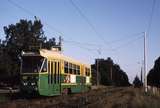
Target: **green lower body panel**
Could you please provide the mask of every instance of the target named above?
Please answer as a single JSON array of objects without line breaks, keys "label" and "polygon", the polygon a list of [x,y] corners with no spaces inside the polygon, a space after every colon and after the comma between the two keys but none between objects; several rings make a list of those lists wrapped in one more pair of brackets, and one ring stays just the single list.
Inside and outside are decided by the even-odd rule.
[{"label": "green lower body panel", "polygon": [[[30,94],[38,94],[44,96],[53,96],[62,94],[67,88],[68,91],[69,89],[71,93],[78,93],[88,91],[90,89],[90,85],[88,84],[87,86],[86,82],[86,78],[82,76],[71,75],[74,76],[71,82],[71,77],[69,82],[66,82],[66,76],[68,75],[61,75],[56,78],[53,77],[52,82],[49,81],[49,75],[47,74],[38,74],[36,75],[29,75],[23,76],[21,76],[26,78],[24,79],[22,79],[22,83],[21,90],[25,92],[23,93]],[[55,78],[56,80],[56,81],[54,80]]]},{"label": "green lower body panel", "polygon": [[86,83],[86,81],[85,77],[80,76],[76,76],[76,78],[75,83],[67,82],[65,82],[65,79],[66,75],[61,75],[60,78],[60,82],[59,84],[55,83],[57,84],[52,83],[54,84],[49,84],[48,81],[48,75],[46,74],[44,75],[39,75],[38,88],[39,94],[45,96],[52,96],[59,95],[65,91],[67,89],[68,89],[72,92],[70,93],[78,93],[88,91],[90,89],[90,85],[86,85],[85,81]]},{"label": "green lower body panel", "polygon": [[39,76],[38,87],[39,94],[45,96],[49,96],[60,95],[60,84],[48,83],[48,75],[47,74],[45,75],[41,75]]}]

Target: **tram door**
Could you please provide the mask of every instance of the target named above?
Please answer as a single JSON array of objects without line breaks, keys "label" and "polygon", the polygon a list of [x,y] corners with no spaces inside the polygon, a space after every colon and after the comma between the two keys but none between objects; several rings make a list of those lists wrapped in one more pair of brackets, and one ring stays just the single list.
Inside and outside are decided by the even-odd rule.
[{"label": "tram door", "polygon": [[50,94],[54,94],[52,95],[56,94],[54,95],[59,94],[60,94],[60,69],[61,71],[60,65],[60,61],[56,60],[52,60],[54,61],[49,61],[48,64],[48,78],[49,88]]}]

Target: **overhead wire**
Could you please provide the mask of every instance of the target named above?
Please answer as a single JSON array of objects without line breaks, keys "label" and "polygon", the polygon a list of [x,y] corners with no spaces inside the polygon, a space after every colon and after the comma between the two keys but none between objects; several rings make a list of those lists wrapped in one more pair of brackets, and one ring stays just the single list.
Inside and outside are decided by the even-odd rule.
[{"label": "overhead wire", "polygon": [[91,46],[100,47],[101,45],[100,44],[88,43],[80,42],[76,41],[64,40],[63,41],[65,42],[72,43],[84,46]]},{"label": "overhead wire", "polygon": [[142,38],[143,38],[143,35],[142,35],[138,37],[129,41],[128,42],[121,45],[113,49],[115,51],[119,50],[120,49],[128,46],[132,43],[133,43]]},{"label": "overhead wire", "polygon": [[69,0],[72,5],[77,11],[80,15],[87,23],[95,33],[98,38],[105,44],[107,44],[107,43],[103,37],[103,36],[100,35],[98,31],[97,31],[95,27],[88,18],[81,10],[73,1],[74,0]]},{"label": "overhead wire", "polygon": [[[85,15],[86,14],[83,14],[80,8],[71,0],[70,1],[71,3],[79,13],[81,16],[82,17],[83,17],[88,24],[96,34],[97,37],[100,38],[105,44],[109,43],[107,44],[112,44],[118,42],[119,42],[123,39],[124,41],[124,38],[118,39],[110,42],[106,42],[102,36],[98,33],[94,26],[90,21]],[[92,46],[96,46],[100,47],[101,45],[89,43],[83,43],[75,41],[71,41],[65,40],[63,41],[72,43],[76,44],[79,44],[78,48],[79,47],[85,49],[89,51],[97,51],[100,49],[94,49],[96,48],[93,49],[85,47],[84,47],[85,45]],[[26,13],[32,16],[36,16],[34,13],[28,10],[20,5],[14,1],[13,0],[9,0],[7,1],[16,7],[20,9]],[[62,35],[64,34],[60,31],[56,29],[56,28],[49,24],[45,22],[44,22],[48,27],[49,28],[53,31],[58,33],[58,34]],[[155,4],[155,0],[154,0],[152,8],[152,11],[150,21],[148,28],[150,28],[152,22],[152,18]],[[112,50],[114,50],[114,51],[121,48],[122,47],[127,45],[127,44],[123,44],[125,45],[122,45]],[[138,33],[134,35],[138,35],[141,33]],[[130,42],[127,43],[129,44]],[[107,50],[109,50],[108,48]]]},{"label": "overhead wire", "polygon": [[143,32],[139,32],[139,33],[132,34],[130,35],[126,35],[118,39],[114,40],[108,42],[108,44],[113,44],[123,42],[121,41],[126,41],[128,39],[135,38],[132,36],[137,36],[142,35]]},{"label": "overhead wire", "polygon": [[[119,43],[123,41],[123,42],[129,39],[129,43],[128,40],[126,45],[126,43],[118,46],[118,47],[110,49],[106,48],[108,49],[104,48],[104,46],[96,44],[89,43],[85,43],[74,41],[63,40],[65,41],[63,42],[69,43],[73,45],[74,44],[76,46],[80,47],[81,45],[81,48],[93,50],[98,51],[100,48],[104,50],[102,51],[106,50],[109,51],[107,50],[114,52],[120,47],[121,48],[122,47],[126,47],[127,44],[132,43],[132,41],[134,41],[136,37],[136,41],[137,39],[138,41],[139,37],[142,37],[143,32],[139,32],[141,33],[136,33],[129,36],[130,37],[126,36],[123,36],[123,37],[109,42],[110,44],[114,44]],[[88,48],[88,47],[92,47],[93,48]]]},{"label": "overhead wire", "polygon": [[[73,45],[86,50],[90,51],[94,51],[98,49],[99,48],[89,48],[80,44],[74,43],[70,42],[72,43],[68,42],[70,43],[67,42],[67,44],[72,44],[73,47]],[[66,42],[65,40],[64,42]]]},{"label": "overhead wire", "polygon": [[[112,44],[116,44],[114,43],[121,42],[123,39],[123,41],[127,38],[125,37],[131,38],[127,36],[126,36],[122,38],[108,42],[106,42],[104,38],[99,34],[99,31],[98,33],[95,27],[88,18],[81,10],[73,1],[74,0],[70,0],[70,2],[81,16],[88,24],[96,34],[97,37],[101,39],[101,41],[103,41],[108,47],[108,45],[112,48],[110,50],[113,51],[116,49],[113,49],[111,45]],[[133,36],[142,34],[140,33],[135,33],[137,34],[133,34]]]},{"label": "overhead wire", "polygon": [[153,17],[155,8],[156,0],[153,0],[151,11],[150,16],[148,23],[147,30],[147,34],[149,34],[152,24]]},{"label": "overhead wire", "polygon": [[[17,2],[10,0],[8,0],[9,3],[23,11],[28,14],[32,16],[36,16],[38,19],[40,17],[37,17],[37,15],[36,15],[32,12],[18,4]],[[59,31],[51,25],[45,22],[44,21],[45,25],[47,25],[48,28],[57,32],[62,35],[63,35],[63,33]],[[84,44],[88,45],[99,46],[99,45],[88,43],[82,43],[74,41],[69,41],[63,40],[66,42],[71,42],[75,44],[80,44],[78,45],[82,44],[80,45]],[[84,49],[89,51],[93,50],[92,51],[96,49],[93,49],[82,46],[77,46]],[[54,36],[56,37],[55,34]]]},{"label": "overhead wire", "polygon": [[[35,17],[36,16],[39,20],[40,18],[32,12],[18,4],[18,3],[12,0],[8,0],[9,3],[18,8],[29,15],[34,16]],[[44,24],[50,29],[54,32],[54,36],[57,37],[55,34],[55,32],[59,34],[59,35],[63,35],[63,33],[58,30],[54,27],[47,23],[48,22],[43,21]]]}]

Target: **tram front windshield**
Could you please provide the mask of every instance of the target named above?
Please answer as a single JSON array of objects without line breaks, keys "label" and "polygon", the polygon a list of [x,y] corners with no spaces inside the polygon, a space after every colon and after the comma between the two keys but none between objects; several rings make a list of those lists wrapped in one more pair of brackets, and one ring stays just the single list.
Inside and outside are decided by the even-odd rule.
[{"label": "tram front windshield", "polygon": [[44,60],[44,57],[38,56],[23,56],[22,59],[22,73],[38,73],[40,71],[42,64]]}]

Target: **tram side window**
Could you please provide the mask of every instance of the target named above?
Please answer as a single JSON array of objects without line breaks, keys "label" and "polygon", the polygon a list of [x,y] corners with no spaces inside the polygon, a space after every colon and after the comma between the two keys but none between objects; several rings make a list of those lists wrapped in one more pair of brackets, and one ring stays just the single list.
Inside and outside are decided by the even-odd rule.
[{"label": "tram side window", "polygon": [[70,63],[69,63],[65,61],[64,64],[64,72],[66,73],[75,74],[76,76],[76,74],[80,75],[80,66]]},{"label": "tram side window", "polygon": [[78,74],[78,65],[76,65],[76,74]]},{"label": "tram side window", "polygon": [[77,66],[77,74],[80,75],[80,66]]},{"label": "tram side window", "polygon": [[88,73],[87,71],[87,68],[85,68],[85,73],[86,77]]},{"label": "tram side window", "polygon": [[72,70],[72,74],[74,74],[74,64],[73,63],[71,68]]},{"label": "tram side window", "polygon": [[47,59],[44,59],[44,62],[41,72],[47,72]]},{"label": "tram side window", "polygon": [[86,76],[90,76],[90,69],[89,68],[85,68],[85,74]]},{"label": "tram side window", "polygon": [[73,64],[69,63],[69,73],[72,74],[72,65]]},{"label": "tram side window", "polygon": [[76,65],[74,63],[73,68],[74,74],[76,74]]},{"label": "tram side window", "polygon": [[64,62],[64,72],[67,73],[68,73],[68,62]]},{"label": "tram side window", "polygon": [[90,69],[88,69],[88,76],[90,76]]}]

